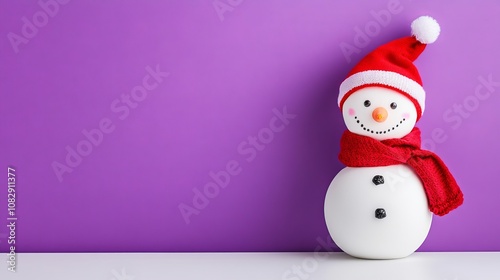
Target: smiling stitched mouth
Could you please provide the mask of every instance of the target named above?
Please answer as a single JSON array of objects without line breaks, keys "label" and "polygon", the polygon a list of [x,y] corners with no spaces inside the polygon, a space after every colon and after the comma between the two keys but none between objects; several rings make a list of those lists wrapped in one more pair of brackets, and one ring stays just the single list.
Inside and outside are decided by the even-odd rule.
[{"label": "smiling stitched mouth", "polygon": [[364,124],[361,123],[359,119],[358,120],[357,116],[353,117],[355,118],[357,123],[360,124],[361,128],[363,128],[363,130],[367,131],[373,134],[385,134],[389,132],[394,130],[399,127],[399,125],[403,123],[403,122],[407,120],[404,118],[397,124],[389,129],[386,130],[382,130],[378,131],[367,128]]}]

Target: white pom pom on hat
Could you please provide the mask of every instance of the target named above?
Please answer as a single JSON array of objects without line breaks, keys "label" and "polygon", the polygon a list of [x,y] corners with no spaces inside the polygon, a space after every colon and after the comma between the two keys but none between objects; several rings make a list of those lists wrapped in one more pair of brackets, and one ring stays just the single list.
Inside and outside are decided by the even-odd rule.
[{"label": "white pom pom on hat", "polygon": [[424,44],[430,44],[435,42],[439,36],[440,32],[440,27],[437,21],[433,18],[429,16],[421,16],[413,21],[411,24],[412,35],[420,42]]},{"label": "white pom pom on hat", "polygon": [[411,23],[411,36],[397,39],[380,46],[370,53],[365,56],[359,63],[352,68],[347,77],[341,84],[339,89],[338,104],[341,109],[345,100],[352,94],[363,87],[372,86],[378,86],[387,87],[398,91],[409,98],[415,105],[417,112],[417,120],[421,117],[425,108],[425,97],[426,95],[421,78],[416,67],[413,63],[425,49],[427,45],[436,41],[440,33],[440,27],[436,20],[429,16],[420,16]]}]

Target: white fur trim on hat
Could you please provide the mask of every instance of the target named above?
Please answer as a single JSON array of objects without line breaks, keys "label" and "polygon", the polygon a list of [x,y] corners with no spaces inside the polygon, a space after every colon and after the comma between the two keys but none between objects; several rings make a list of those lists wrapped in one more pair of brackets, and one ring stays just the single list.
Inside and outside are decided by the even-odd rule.
[{"label": "white fur trim on hat", "polygon": [[372,85],[376,86],[378,84],[392,87],[406,93],[415,99],[419,103],[422,115],[425,107],[425,92],[422,86],[414,80],[395,72],[379,70],[369,70],[367,71],[359,72],[352,75],[345,79],[340,86],[340,90],[338,98],[338,103],[339,107],[342,100],[348,92],[357,87],[365,85]]}]

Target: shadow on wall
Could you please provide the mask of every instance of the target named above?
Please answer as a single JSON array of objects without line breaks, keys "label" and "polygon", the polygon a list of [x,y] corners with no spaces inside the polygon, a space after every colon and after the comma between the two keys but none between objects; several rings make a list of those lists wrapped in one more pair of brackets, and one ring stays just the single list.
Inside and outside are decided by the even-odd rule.
[{"label": "shadow on wall", "polygon": [[[388,38],[375,38],[348,62],[340,48],[332,50],[324,60],[322,72],[315,81],[308,81],[312,86],[308,92],[302,92],[300,105],[294,131],[296,134],[288,140],[294,142],[289,150],[295,154],[294,159],[300,161],[302,164],[287,163],[287,170],[291,177],[289,181],[294,188],[287,195],[286,212],[293,226],[289,229],[303,232],[302,237],[307,237],[307,243],[303,242],[296,251],[309,251],[314,250],[320,246],[322,251],[341,251],[330,238],[324,219],[324,201],[327,190],[331,182],[338,172],[345,167],[338,159],[341,135],[346,129],[341,112],[337,104],[339,86],[356,63],[379,45],[390,41],[395,38],[408,35],[405,26],[401,26]],[[345,41],[342,37],[338,41]]]},{"label": "shadow on wall", "polygon": [[293,160],[301,163],[286,162],[286,169],[290,176],[288,180],[293,188],[286,196],[284,208],[287,212],[289,219],[287,226],[289,230],[303,232],[302,237],[307,238],[307,242],[297,243],[296,251],[314,251],[319,245],[321,251],[341,251],[331,240],[324,219],[324,201],[327,190],[333,178],[344,166],[338,159],[338,155],[340,148],[340,137],[346,128],[340,111],[337,104],[338,91],[340,83],[345,77],[351,66],[347,64],[341,52],[336,52],[333,57],[327,59],[330,63],[319,73],[323,73],[316,80],[309,83],[313,86],[301,94],[301,102],[294,130],[295,135],[287,141],[293,141],[289,151],[294,154]]}]

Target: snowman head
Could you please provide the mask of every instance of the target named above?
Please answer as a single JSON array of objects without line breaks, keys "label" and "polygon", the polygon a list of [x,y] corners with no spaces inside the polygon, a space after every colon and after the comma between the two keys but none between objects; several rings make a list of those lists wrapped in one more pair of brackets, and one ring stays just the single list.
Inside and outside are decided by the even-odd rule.
[{"label": "snowman head", "polygon": [[352,93],[343,103],[342,111],[344,120],[349,131],[361,135],[370,137],[379,140],[404,137],[413,129],[417,120],[417,110],[413,102],[406,96],[395,90],[383,87],[375,86],[369,86],[358,90]]},{"label": "snowman head", "polygon": [[364,57],[350,72],[347,77],[340,85],[338,104],[342,111],[346,125],[351,132],[372,137],[379,140],[394,138],[400,138],[408,134],[423,114],[425,107],[425,91],[422,85],[422,80],[416,67],[413,63],[425,49],[428,44],[435,42],[440,32],[439,24],[432,18],[427,16],[421,16],[411,23],[412,36],[397,39],[379,47]]}]

